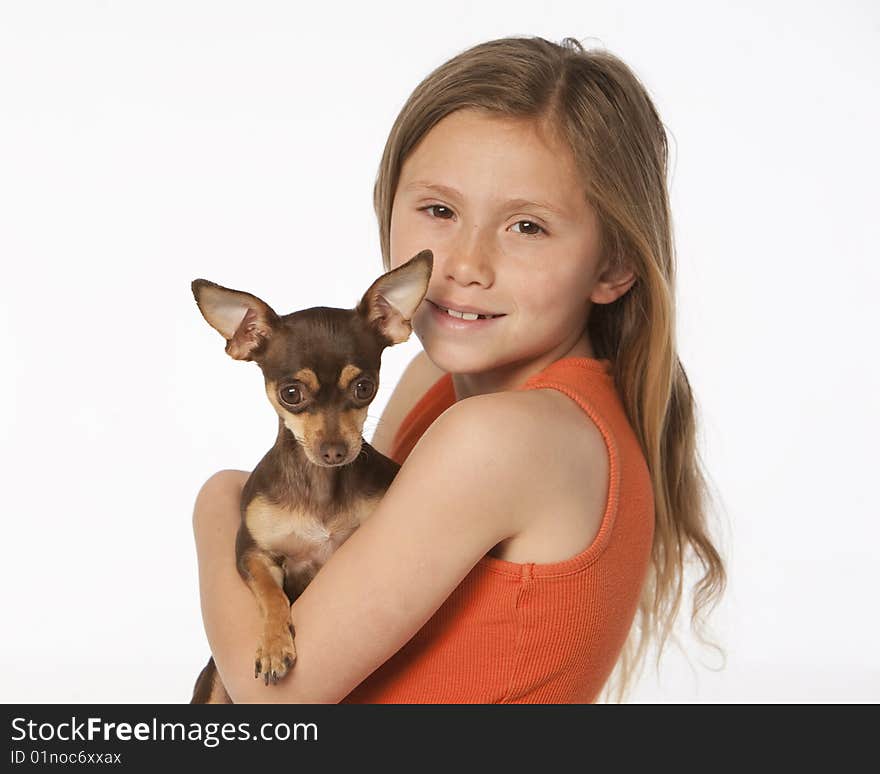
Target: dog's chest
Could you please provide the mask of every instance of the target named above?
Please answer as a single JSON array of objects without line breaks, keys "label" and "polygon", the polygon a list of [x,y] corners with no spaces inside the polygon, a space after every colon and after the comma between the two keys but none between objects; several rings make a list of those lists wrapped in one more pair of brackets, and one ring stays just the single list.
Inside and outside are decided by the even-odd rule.
[{"label": "dog's chest", "polygon": [[248,505],[245,512],[246,525],[255,543],[263,550],[284,555],[294,562],[322,565],[330,556],[374,510],[380,498],[362,499],[323,518],[305,509],[280,506],[258,495]]}]

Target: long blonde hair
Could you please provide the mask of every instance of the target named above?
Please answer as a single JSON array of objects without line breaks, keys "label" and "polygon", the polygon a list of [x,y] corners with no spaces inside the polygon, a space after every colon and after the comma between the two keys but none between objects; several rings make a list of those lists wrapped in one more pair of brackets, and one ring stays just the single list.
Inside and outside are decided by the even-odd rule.
[{"label": "long blonde hair", "polygon": [[708,534],[708,507],[711,497],[696,448],[695,399],[675,346],[675,256],[667,189],[667,141],[664,127],[644,87],[625,63],[604,50],[586,50],[574,37],[557,44],[538,37],[509,37],[482,43],[464,51],[434,70],[418,85],[401,110],[387,140],[374,189],[374,207],[379,222],[380,244],[386,271],[390,268],[390,229],[392,204],[404,160],[430,129],[444,117],[461,108],[475,108],[508,117],[533,119],[562,139],[572,151],[582,175],[588,201],[599,215],[603,255],[611,264],[633,270],[637,281],[613,303],[592,305],[587,326],[595,357],[611,359],[615,383],[650,470],[655,501],[655,529],[650,563],[633,627],[600,698],[623,701],[642,667],[650,640],[658,638],[657,666],[680,609],[686,564],[695,555],[704,573],[695,586],[691,622],[701,641],[706,614],[717,604],[727,584],[724,565]]}]

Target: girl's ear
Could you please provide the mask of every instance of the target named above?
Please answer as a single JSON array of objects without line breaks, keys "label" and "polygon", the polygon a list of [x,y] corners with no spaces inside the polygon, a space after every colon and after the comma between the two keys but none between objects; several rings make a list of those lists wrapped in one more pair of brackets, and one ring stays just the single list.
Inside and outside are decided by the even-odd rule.
[{"label": "girl's ear", "polygon": [[427,292],[433,266],[433,251],[425,249],[421,251],[404,264],[376,279],[366,292],[355,309],[373,329],[391,345],[406,341],[412,331],[411,320],[416,310]]},{"label": "girl's ear", "polygon": [[190,284],[198,306],[206,321],[227,340],[226,351],[233,359],[253,360],[272,333],[278,322],[278,316],[265,302],[253,295],[245,292],[229,289],[204,279],[196,279]]},{"label": "girl's ear", "polygon": [[592,290],[589,298],[593,303],[604,304],[611,303],[626,293],[635,282],[637,278],[634,271],[625,266],[606,267],[600,274]]}]

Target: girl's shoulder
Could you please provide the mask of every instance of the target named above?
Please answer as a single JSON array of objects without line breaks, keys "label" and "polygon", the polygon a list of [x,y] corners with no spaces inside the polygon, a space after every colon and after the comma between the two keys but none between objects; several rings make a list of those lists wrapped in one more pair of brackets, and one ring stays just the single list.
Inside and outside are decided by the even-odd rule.
[{"label": "girl's shoulder", "polygon": [[466,412],[468,422],[486,421],[491,428],[500,429],[499,421],[503,420],[506,435],[518,438],[527,455],[532,458],[536,470],[542,468],[542,459],[558,463],[568,460],[591,459],[606,452],[605,442],[599,429],[587,413],[573,400],[559,390],[541,387],[527,390],[505,391],[474,396],[458,401],[443,412]]},{"label": "girl's shoulder", "polygon": [[[460,438],[481,438],[484,445],[488,442],[506,445],[502,456],[506,465],[514,467],[513,485],[519,488],[515,498],[527,506],[518,518],[519,530],[492,549],[491,556],[517,563],[550,563],[565,560],[588,548],[598,533],[607,504],[610,470],[608,449],[600,430],[586,413],[569,397],[555,389],[540,388],[521,391],[500,392],[476,396],[457,402],[443,413],[459,425]],[[487,458],[495,451],[489,445],[486,449]]]},{"label": "girl's shoulder", "polygon": [[389,454],[392,442],[399,427],[414,406],[445,372],[437,367],[422,350],[413,359],[405,369],[387,402],[371,441],[371,445],[384,454]]}]

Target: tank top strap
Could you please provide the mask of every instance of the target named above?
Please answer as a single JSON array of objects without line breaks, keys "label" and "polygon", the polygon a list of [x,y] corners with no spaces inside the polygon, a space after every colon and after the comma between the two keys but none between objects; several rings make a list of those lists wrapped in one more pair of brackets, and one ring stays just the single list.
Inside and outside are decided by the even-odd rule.
[{"label": "tank top strap", "polygon": [[613,388],[612,362],[608,358],[567,357],[555,361],[537,373],[528,378],[525,382],[516,389],[520,390],[537,389],[547,387],[555,387],[562,383],[568,385],[577,391],[587,390],[592,392],[598,383]]},{"label": "tank top strap", "polygon": [[[548,388],[555,388],[567,393],[583,406],[589,395],[595,399],[597,391],[604,396],[614,395],[614,385],[610,360],[582,357],[566,357],[556,361],[530,377],[516,389],[521,390]],[[444,411],[456,402],[456,397],[452,375],[447,373],[441,376],[426,392],[413,407],[401,423],[393,438],[389,456],[401,465],[424,432]],[[596,390],[597,385],[606,386],[607,390]]]},{"label": "tank top strap", "polygon": [[443,411],[455,403],[456,397],[451,374],[445,372],[419,400],[405,417],[398,428],[392,441],[389,457],[401,465],[412,450],[421,436]]}]

